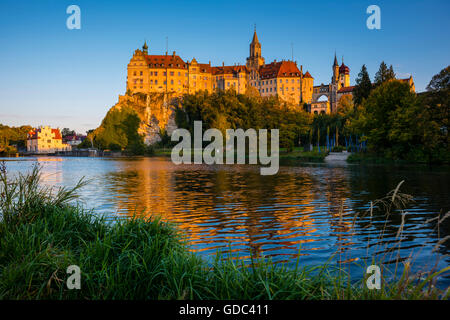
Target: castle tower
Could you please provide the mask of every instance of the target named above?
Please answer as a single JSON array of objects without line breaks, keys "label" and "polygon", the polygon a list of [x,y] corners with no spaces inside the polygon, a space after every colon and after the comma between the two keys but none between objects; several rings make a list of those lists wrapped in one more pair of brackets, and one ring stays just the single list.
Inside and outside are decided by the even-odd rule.
[{"label": "castle tower", "polygon": [[255,80],[257,76],[256,72],[257,73],[259,69],[259,67],[265,64],[265,61],[261,54],[261,45],[258,39],[256,31],[256,28],[255,28],[253,37],[252,41],[250,45],[250,54],[248,58],[247,59],[247,63],[246,65],[250,72],[250,78],[251,80]]},{"label": "castle tower", "polygon": [[333,66],[333,71],[332,84],[337,84],[339,80],[339,64],[335,53],[334,61]]},{"label": "castle tower", "polygon": [[143,46],[142,49],[142,50],[144,54],[148,54],[148,47],[146,41],[145,41]]},{"label": "castle tower", "polygon": [[344,60],[342,57],[342,64],[339,68],[339,81],[338,90],[343,87],[347,87],[350,86],[350,71],[349,67],[344,64]]},{"label": "castle tower", "polygon": [[250,57],[261,57],[261,43],[260,45],[257,35],[256,30],[255,28],[252,41],[250,45]]}]

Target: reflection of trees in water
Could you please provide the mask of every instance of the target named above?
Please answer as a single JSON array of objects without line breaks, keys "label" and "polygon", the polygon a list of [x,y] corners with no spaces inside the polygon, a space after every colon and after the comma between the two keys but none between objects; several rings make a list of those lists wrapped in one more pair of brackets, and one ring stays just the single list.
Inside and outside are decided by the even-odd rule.
[{"label": "reflection of trees in water", "polygon": [[[314,175],[311,170],[298,168],[282,170],[276,176],[261,176],[256,167],[219,167],[197,166],[176,167],[166,160],[145,159],[131,164],[119,162],[117,171],[106,177],[107,181],[119,196],[117,200],[120,211],[131,214],[135,212],[147,215],[160,215],[165,219],[175,223],[186,232],[193,244],[204,250],[217,250],[238,252],[250,250],[253,255],[277,255],[287,252],[287,257],[295,257],[298,253],[299,245],[303,243],[312,243],[322,237],[336,238],[337,249],[348,247],[351,243],[351,225],[348,217],[343,217],[341,213],[349,211],[346,202],[341,202],[349,196],[348,179],[344,169],[323,170],[324,175]],[[330,215],[325,220],[329,223],[330,235],[322,234],[325,225],[317,226],[315,216],[318,211],[326,212]],[[311,244],[308,250],[320,249]]]},{"label": "reflection of trees in water", "polygon": [[[369,217],[361,217],[362,205],[366,205],[376,198],[384,195],[400,181],[401,175],[394,175],[386,169],[364,171],[361,167],[344,167],[282,168],[276,176],[261,176],[257,167],[247,166],[214,166],[198,165],[174,166],[169,160],[144,159],[140,161],[119,161],[117,171],[104,177],[113,193],[119,195],[116,200],[121,212],[126,214],[159,215],[166,220],[176,223],[187,234],[196,250],[212,252],[219,249],[223,252],[237,252],[241,255],[274,256],[284,261],[297,257],[299,246],[303,249],[300,254],[310,254],[318,249],[338,252],[337,260],[342,262],[364,254],[367,243],[377,243],[376,235],[384,228],[385,214],[374,212],[371,226]],[[396,235],[401,220],[400,215],[391,215],[385,231],[388,238]],[[417,231],[408,231],[416,223],[412,216],[407,216],[403,242],[413,242]],[[426,177],[414,180],[419,184]],[[431,181],[423,181],[429,185]]]}]

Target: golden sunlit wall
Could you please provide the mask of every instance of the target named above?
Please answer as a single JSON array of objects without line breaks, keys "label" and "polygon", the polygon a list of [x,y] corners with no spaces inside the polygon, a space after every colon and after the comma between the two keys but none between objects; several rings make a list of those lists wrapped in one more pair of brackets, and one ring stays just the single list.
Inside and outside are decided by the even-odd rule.
[{"label": "golden sunlit wall", "polygon": [[309,105],[312,101],[313,89],[314,84],[313,83],[314,79],[311,77],[304,77],[302,80],[302,84],[301,101],[304,103],[308,103]]}]

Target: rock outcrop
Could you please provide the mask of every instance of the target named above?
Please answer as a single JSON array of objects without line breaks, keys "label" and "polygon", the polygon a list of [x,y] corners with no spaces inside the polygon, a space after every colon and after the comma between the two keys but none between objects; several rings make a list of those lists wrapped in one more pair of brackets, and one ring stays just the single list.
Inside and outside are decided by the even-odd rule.
[{"label": "rock outcrop", "polygon": [[138,131],[138,133],[144,136],[144,143],[147,145],[153,145],[161,140],[160,133],[164,130],[168,133],[169,137],[172,134],[173,130],[177,128],[175,120],[175,115],[174,108],[180,103],[179,98],[171,94],[157,93],[146,94],[120,95],[118,103],[111,108],[120,110],[123,106],[131,107],[138,115],[141,121]]}]

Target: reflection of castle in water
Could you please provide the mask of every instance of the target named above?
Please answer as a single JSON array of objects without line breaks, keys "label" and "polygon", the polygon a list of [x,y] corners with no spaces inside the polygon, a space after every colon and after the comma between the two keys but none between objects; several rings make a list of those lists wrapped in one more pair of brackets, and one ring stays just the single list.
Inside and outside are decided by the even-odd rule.
[{"label": "reflection of castle in water", "polygon": [[[307,250],[323,249],[324,244],[314,244],[329,233],[329,237],[337,240],[336,244],[341,250],[350,244],[351,219],[341,217],[348,209],[343,201],[349,196],[347,178],[343,168],[336,168],[331,176],[321,177],[313,175],[309,171],[298,168],[283,170],[276,176],[260,176],[257,167],[222,166],[214,167],[201,165],[194,167],[175,166],[168,161],[152,159],[151,166],[146,159],[132,162],[116,162],[119,167],[114,174],[107,177],[109,183],[116,193],[124,196],[117,199],[118,211],[130,215],[135,213],[145,215],[160,216],[165,220],[175,223],[185,232],[196,249],[200,251],[215,251],[219,249],[223,251],[239,252],[242,258],[242,251],[256,255],[297,256],[300,245],[304,255]],[[326,212],[323,207],[327,208],[329,216],[321,218],[317,211]]]}]

